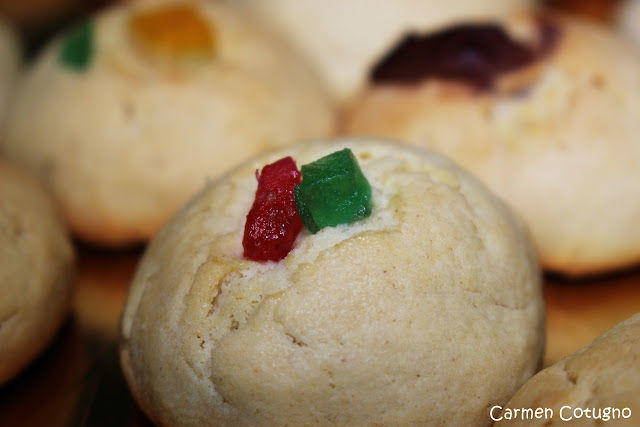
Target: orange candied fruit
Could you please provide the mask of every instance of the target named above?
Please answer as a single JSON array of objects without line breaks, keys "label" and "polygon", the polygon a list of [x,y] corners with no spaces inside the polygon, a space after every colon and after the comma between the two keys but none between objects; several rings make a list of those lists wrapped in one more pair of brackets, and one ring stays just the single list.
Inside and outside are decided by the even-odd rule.
[{"label": "orange candied fruit", "polygon": [[129,24],[129,30],[135,44],[147,54],[167,60],[176,60],[207,59],[212,57],[215,52],[216,35],[215,30],[198,12],[188,5],[172,5],[139,12],[131,17]]}]

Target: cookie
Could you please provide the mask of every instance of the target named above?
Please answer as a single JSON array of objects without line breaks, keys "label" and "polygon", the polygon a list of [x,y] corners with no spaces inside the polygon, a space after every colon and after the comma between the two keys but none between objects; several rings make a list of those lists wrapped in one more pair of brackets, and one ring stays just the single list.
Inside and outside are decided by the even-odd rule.
[{"label": "cookie", "polygon": [[371,82],[348,114],[342,133],[349,135],[374,135],[395,138],[433,149],[449,157],[480,178],[520,214],[531,229],[543,266],[547,269],[574,276],[602,273],[640,262],[640,230],[636,223],[640,215],[640,171],[637,160],[640,156],[640,96],[640,53],[613,33],[592,23],[561,15],[523,14],[507,20],[452,27],[437,33],[417,34],[406,38],[371,71]]},{"label": "cookie", "polygon": [[[538,265],[526,231],[516,216],[478,181],[438,154],[401,144],[372,139],[340,139],[295,145],[253,159],[206,187],[162,229],[145,252],[129,290],[121,321],[121,364],[134,397],[149,417],[159,425],[478,425],[491,424],[486,408],[507,401],[523,382],[536,372],[544,346],[544,314]],[[253,261],[254,249],[282,235],[284,240],[273,245],[280,261]],[[296,209],[303,224],[290,247],[280,253],[288,233],[296,228]],[[292,198],[296,205],[293,217],[287,216]],[[275,202],[271,212],[259,212],[264,205]],[[268,225],[272,213],[277,226]]]},{"label": "cookie", "polygon": [[[606,332],[582,349],[540,372],[528,381],[503,408],[492,408],[493,417],[497,420],[495,425],[558,426],[566,425],[597,426],[602,424],[620,426],[637,426],[640,412],[640,366],[638,362],[640,355],[640,314],[636,314]],[[537,408],[542,408],[538,411],[539,417],[534,416]]]},{"label": "cookie", "polygon": [[37,181],[16,168],[0,161],[0,296],[0,382],[0,386],[12,379],[49,345],[69,311],[73,284],[73,249],[61,218],[51,198]]},{"label": "cookie", "polygon": [[336,0],[318,2],[313,0],[277,0],[266,2],[246,0],[238,2],[261,20],[266,22],[298,46],[301,53],[306,54],[319,70],[323,71],[336,96],[346,102],[365,84],[368,70],[381,54],[406,32],[412,29],[430,30],[463,19],[500,16],[533,4],[533,0],[511,0],[489,1],[466,0],[446,3],[436,1],[412,0],[396,2],[381,0],[362,0],[345,2]]},{"label": "cookie", "polygon": [[0,149],[7,157],[29,169],[51,188],[61,205],[73,232],[83,240],[102,245],[123,245],[144,241],[154,234],[185,200],[206,182],[247,157],[261,151],[303,139],[324,136],[333,130],[334,111],[332,102],[315,72],[298,58],[295,53],[232,7],[212,2],[134,2],[111,9],[79,25],[53,42],[28,72],[17,93]]}]

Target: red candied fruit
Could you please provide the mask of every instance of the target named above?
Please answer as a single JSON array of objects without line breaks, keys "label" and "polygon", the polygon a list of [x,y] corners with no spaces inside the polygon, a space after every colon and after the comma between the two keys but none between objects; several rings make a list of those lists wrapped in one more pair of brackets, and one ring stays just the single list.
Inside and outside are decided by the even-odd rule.
[{"label": "red candied fruit", "polygon": [[302,222],[297,212],[293,194],[295,186],[301,182],[301,174],[294,161],[291,157],[285,157],[263,168],[260,174],[256,173],[258,184],[253,205],[247,216],[243,238],[244,258],[256,261],[278,261],[286,257],[291,250],[295,240],[302,226]]}]

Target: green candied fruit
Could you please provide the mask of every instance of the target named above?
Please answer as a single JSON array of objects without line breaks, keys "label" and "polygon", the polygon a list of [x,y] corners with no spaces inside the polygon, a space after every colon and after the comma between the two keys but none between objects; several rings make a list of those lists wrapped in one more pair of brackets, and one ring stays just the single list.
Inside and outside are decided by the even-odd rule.
[{"label": "green candied fruit", "polygon": [[350,149],[345,149],[333,153],[301,167],[302,183],[295,187],[293,195],[298,213],[305,227],[314,234],[324,227],[334,227],[340,224],[348,224],[368,217],[371,213],[371,188],[369,182],[363,174],[356,158]]},{"label": "green candied fruit", "polygon": [[81,72],[87,69],[91,62],[94,53],[93,38],[93,26],[91,21],[86,21],[73,30],[64,41],[61,49],[59,58],[62,64],[75,71]]}]

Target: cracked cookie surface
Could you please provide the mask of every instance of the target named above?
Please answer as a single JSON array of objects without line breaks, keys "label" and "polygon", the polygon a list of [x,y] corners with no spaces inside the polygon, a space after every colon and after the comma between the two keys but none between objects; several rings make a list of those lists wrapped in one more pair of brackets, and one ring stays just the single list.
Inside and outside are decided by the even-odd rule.
[{"label": "cracked cookie surface", "polygon": [[[149,247],[134,278],[122,318],[121,361],[129,384],[142,409],[159,425],[289,425],[330,424],[347,425],[452,423],[482,425],[490,421],[483,408],[494,402],[504,402],[537,368],[543,349],[543,307],[538,266],[529,239],[520,221],[482,184],[444,158],[413,147],[372,139],[342,139],[305,143],[256,158],[209,185],[162,230]],[[302,165],[343,148],[351,148],[372,188],[373,209],[370,217],[352,224],[329,227],[312,234],[303,229],[290,252],[281,262],[260,263],[243,259],[241,243],[245,217],[251,207],[256,187],[255,171],[281,157],[291,156]]]}]

